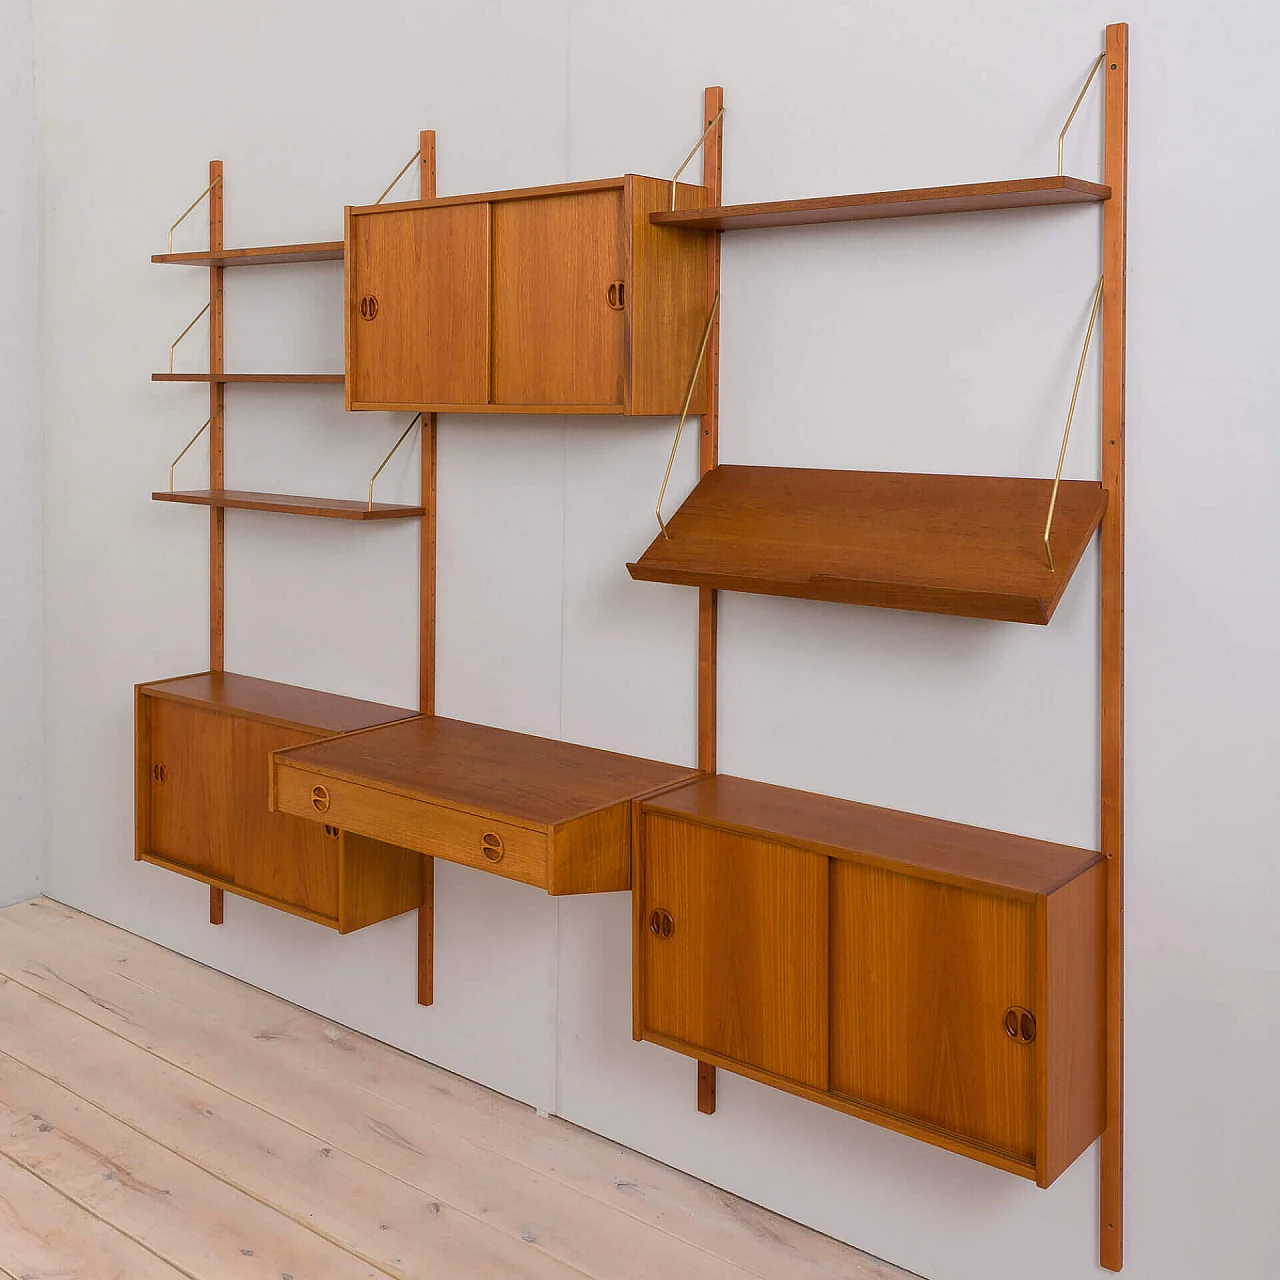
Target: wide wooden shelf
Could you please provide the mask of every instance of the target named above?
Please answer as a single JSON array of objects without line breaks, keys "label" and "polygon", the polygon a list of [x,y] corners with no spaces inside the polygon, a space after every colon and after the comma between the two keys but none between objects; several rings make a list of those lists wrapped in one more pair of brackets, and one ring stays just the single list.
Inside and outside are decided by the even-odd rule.
[{"label": "wide wooden shelf", "polygon": [[265,511],[293,515],[364,521],[422,517],[425,511],[421,506],[375,503],[371,507],[364,501],[348,500],[220,489],[188,491],[158,491],[151,494],[154,500],[221,508]]},{"label": "wide wooden shelf", "polygon": [[206,373],[158,373],[151,375],[154,382],[209,383],[320,384],[343,385],[345,380],[344,374],[287,374],[227,373],[212,374]]},{"label": "wide wooden shelf", "polygon": [[707,473],[668,523],[669,537],[659,535],[629,571],[638,580],[1038,624],[1048,623],[1105,509],[1108,496],[1097,482],[1062,481],[1051,537],[1055,571],[1046,562],[1042,538],[1053,481],[1037,479],[725,466]]},{"label": "wide wooden shelf", "polygon": [[709,231],[717,231],[802,225],[950,213],[971,212],[1101,202],[1111,197],[1110,187],[1065,175],[953,186],[851,194],[654,213],[650,219],[654,224]]},{"label": "wide wooden shelf", "polygon": [[336,241],[287,245],[158,254],[150,259],[154,263],[203,266],[208,267],[227,267],[335,261],[342,261],[344,257],[344,242]]}]

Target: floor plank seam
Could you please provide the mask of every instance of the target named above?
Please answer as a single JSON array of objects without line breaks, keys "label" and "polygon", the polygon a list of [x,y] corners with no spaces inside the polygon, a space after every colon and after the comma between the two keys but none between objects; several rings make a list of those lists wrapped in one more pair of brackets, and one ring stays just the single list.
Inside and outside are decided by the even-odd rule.
[{"label": "floor plank seam", "polygon": [[[203,1280],[200,1276],[191,1272],[172,1259],[165,1256],[146,1243],[102,1217],[91,1208],[48,1179],[39,1171],[4,1151],[0,1151],[0,1159],[27,1173],[81,1212],[116,1234],[136,1245],[189,1280]],[[0,1051],[6,1058],[11,1056]],[[7,1271],[0,1274],[9,1275]]]}]

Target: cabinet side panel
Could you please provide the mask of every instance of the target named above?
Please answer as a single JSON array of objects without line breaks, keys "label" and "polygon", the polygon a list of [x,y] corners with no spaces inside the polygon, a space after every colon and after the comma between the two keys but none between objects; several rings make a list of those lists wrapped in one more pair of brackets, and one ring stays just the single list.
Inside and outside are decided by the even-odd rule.
[{"label": "cabinet side panel", "polygon": [[1101,1134],[1105,1125],[1105,979],[1106,863],[1099,863],[1048,897],[1046,930],[1047,1042],[1043,1049],[1047,1068],[1046,1145],[1043,1179],[1047,1186]]},{"label": "cabinet side panel", "polygon": [[272,899],[292,904],[336,922],[338,915],[338,839],[326,834],[323,826],[269,810],[270,752],[314,741],[316,736],[239,717],[232,719],[235,796],[227,817],[235,884]]},{"label": "cabinet side panel", "polygon": [[[696,360],[711,303],[708,293],[709,263],[713,236],[706,233],[652,225],[649,214],[670,208],[670,182],[631,175],[628,179],[630,233],[627,311],[629,330],[628,414],[680,414]],[[679,184],[676,203],[680,209],[705,207],[711,202],[706,188]],[[707,370],[704,362],[689,412],[700,415],[706,408]]]},{"label": "cabinet side panel", "polygon": [[828,1087],[828,934],[827,859],[821,855],[651,814],[644,820],[644,899],[650,916],[636,922],[644,967],[646,1029],[819,1090]]},{"label": "cabinet side panel", "polygon": [[623,802],[560,825],[552,832],[548,858],[548,891],[554,895],[623,891],[631,887],[631,837],[630,802]]},{"label": "cabinet side panel", "polygon": [[340,932],[347,933],[422,906],[424,857],[419,853],[344,831],[340,837],[341,849]]},{"label": "cabinet side panel", "polygon": [[150,852],[151,836],[150,824],[152,779],[150,702],[140,684],[135,689],[135,860]]},{"label": "cabinet side panel", "polygon": [[500,202],[493,206],[493,404],[508,406],[621,405],[624,397],[625,323],[616,290],[625,283],[625,245],[622,191],[610,190]]},{"label": "cabinet side panel", "polygon": [[831,1091],[1032,1162],[1035,1154],[1035,1046],[1014,1041],[1003,1028],[1007,1009],[1029,1008],[1043,1025],[1043,1011],[1034,1009],[1034,904],[976,892],[854,863],[831,861],[832,991]]}]

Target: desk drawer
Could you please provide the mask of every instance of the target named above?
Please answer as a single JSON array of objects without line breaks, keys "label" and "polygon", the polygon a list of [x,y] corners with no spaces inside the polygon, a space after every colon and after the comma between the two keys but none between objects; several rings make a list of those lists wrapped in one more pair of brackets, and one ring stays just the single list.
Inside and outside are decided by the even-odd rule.
[{"label": "desk drawer", "polygon": [[542,832],[316,773],[278,761],[274,763],[274,806],[278,811],[312,819],[346,830],[543,888],[547,886],[547,837]]}]

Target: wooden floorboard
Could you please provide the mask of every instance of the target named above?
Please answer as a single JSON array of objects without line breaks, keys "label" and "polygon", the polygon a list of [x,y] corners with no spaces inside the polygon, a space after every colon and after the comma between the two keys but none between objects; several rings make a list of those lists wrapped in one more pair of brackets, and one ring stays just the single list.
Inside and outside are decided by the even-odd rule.
[{"label": "wooden floorboard", "polygon": [[[412,1241],[419,1260],[432,1253],[430,1275],[585,1276],[595,1280],[633,1280],[663,1274],[686,1280],[888,1280],[908,1274],[704,1183],[383,1045],[141,939],[44,899],[0,911],[0,1050],[217,1178],[392,1275],[425,1275],[403,1260]],[[399,1246],[379,1250],[350,1211],[353,1199],[387,1183],[399,1189],[390,1195]],[[270,1155],[304,1177],[283,1181],[254,1153],[255,1115],[267,1125]],[[67,1054],[93,1053],[112,1064],[109,1083],[67,1065]],[[159,1092],[122,1086],[122,1071],[144,1076]],[[305,1186],[319,1151],[327,1151],[320,1185]],[[425,1225],[413,1218],[424,1202],[439,1206]],[[218,1125],[201,1124],[200,1107],[216,1107]],[[57,1053],[41,1042],[41,1029],[63,1048]],[[458,1270],[472,1245],[479,1259]]]}]

